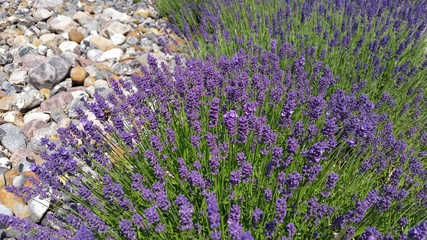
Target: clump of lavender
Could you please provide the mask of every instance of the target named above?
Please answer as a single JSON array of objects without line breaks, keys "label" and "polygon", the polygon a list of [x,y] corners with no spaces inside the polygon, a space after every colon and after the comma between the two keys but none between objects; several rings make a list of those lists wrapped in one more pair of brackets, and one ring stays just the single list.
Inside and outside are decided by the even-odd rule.
[{"label": "clump of lavender", "polygon": [[[398,106],[376,107],[383,100],[373,101],[365,94],[337,89],[330,83],[319,92],[313,88],[308,72],[312,65],[303,61],[310,58],[310,52],[295,53],[294,61],[285,72],[278,67],[281,58],[273,52],[260,50],[259,55],[241,51],[230,58],[224,57],[201,60],[176,58],[176,65],[172,72],[149,55],[149,68],[143,67],[143,76],[132,76],[131,80],[110,80],[115,93],[105,99],[97,94],[94,102],[85,104],[88,110],[77,110],[81,124],[59,130],[59,141],[43,140],[49,148],[43,155],[45,164],[31,168],[40,178],[33,188],[8,189],[26,197],[43,194],[50,197],[54,209],[63,208],[51,218],[56,220],[57,230],[27,225],[40,235],[45,234],[54,237],[92,236],[99,239],[161,239],[174,236],[189,239],[256,239],[367,238],[374,236],[423,236],[425,231],[427,193],[425,159],[420,153],[426,134],[417,128],[397,135],[393,120],[385,112]],[[419,109],[426,110],[425,98],[421,97],[408,106],[407,111],[411,113]],[[13,227],[20,227],[20,222],[14,218],[3,216]],[[99,124],[87,120],[92,113]],[[329,72],[325,66],[318,71]],[[410,146],[405,139],[413,140]]]}]

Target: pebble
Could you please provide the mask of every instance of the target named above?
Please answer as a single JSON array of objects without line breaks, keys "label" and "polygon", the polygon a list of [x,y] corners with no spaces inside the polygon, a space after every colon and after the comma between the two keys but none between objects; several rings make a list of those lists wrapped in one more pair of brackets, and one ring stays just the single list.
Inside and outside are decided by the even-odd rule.
[{"label": "pebble", "polygon": [[[96,91],[103,97],[115,92],[110,88],[108,80],[112,77],[128,78],[133,73],[138,74],[141,65],[147,65],[147,54],[151,54],[161,61],[171,63],[172,54],[160,52],[167,46],[171,46],[178,38],[165,29],[164,21],[160,19],[149,0],[143,0],[135,5],[132,0],[54,0],[0,1],[0,102],[0,214],[13,215],[22,218],[28,218],[34,223],[54,224],[46,220],[48,201],[34,198],[28,202],[4,190],[5,186],[12,185],[16,187],[32,186],[28,180],[29,176],[37,177],[30,169],[31,164],[41,164],[45,161],[39,155],[47,149],[40,143],[43,137],[57,137],[57,128],[61,126],[66,127],[72,122],[81,125],[77,118],[76,109],[81,108],[93,119],[93,115],[85,109],[83,101],[92,102]],[[0,239],[16,237],[20,234],[19,230],[7,227],[6,223],[0,223]],[[159,48],[158,37],[169,36]],[[81,171],[91,171],[84,164]],[[33,233],[23,233],[29,236]]]}]

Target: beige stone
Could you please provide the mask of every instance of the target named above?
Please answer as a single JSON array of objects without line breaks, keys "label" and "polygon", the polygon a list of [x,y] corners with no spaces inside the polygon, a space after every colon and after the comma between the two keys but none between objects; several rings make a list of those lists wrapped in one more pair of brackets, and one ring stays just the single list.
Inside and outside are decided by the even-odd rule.
[{"label": "beige stone", "polygon": [[84,87],[87,87],[94,86],[96,79],[95,77],[91,76],[87,77],[84,81]]},{"label": "beige stone", "polygon": [[84,38],[84,34],[81,32],[77,30],[74,29],[72,30],[68,33],[69,40],[72,41],[77,42],[75,43],[80,43]]},{"label": "beige stone", "polygon": [[13,181],[14,178],[19,175],[19,173],[16,169],[12,169],[8,171],[9,172],[4,173],[4,177],[6,185],[12,185]]},{"label": "beige stone", "polygon": [[90,37],[90,41],[99,49],[103,51],[107,51],[114,48],[116,48],[119,46],[114,45],[111,40],[110,40],[98,35],[94,35]]},{"label": "beige stone", "polygon": [[74,67],[71,71],[70,75],[73,82],[74,83],[78,85],[82,85],[84,82],[87,76],[87,74],[86,70],[82,67]]},{"label": "beige stone", "polygon": [[17,217],[24,218],[29,217],[29,211],[28,207],[25,202],[22,198],[17,196],[12,193],[8,192],[3,186],[0,191],[0,199],[3,204],[4,205],[10,209]]}]

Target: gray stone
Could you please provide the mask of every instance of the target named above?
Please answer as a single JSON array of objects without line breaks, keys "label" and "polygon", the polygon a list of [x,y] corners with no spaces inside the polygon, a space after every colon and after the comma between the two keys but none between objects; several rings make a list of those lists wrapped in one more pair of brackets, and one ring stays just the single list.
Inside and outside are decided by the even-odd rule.
[{"label": "gray stone", "polygon": [[56,130],[49,127],[46,128],[38,129],[34,131],[33,136],[31,139],[30,144],[30,146],[32,150],[35,154],[39,154],[44,151],[46,151],[46,146],[42,144],[41,143],[41,139],[45,137],[49,138],[52,136],[57,134]]},{"label": "gray stone", "polygon": [[29,72],[29,83],[38,89],[45,88],[51,89],[55,85],[64,80],[69,73],[71,66],[67,61],[60,57],[55,56],[48,59],[47,62],[41,64],[36,67]]},{"label": "gray stone", "polygon": [[50,115],[53,121],[57,122],[58,123],[63,119],[67,118],[67,116],[62,109],[58,108],[53,110],[52,110]]},{"label": "gray stone", "polygon": [[26,146],[26,138],[22,130],[10,123],[6,123],[1,125],[0,126],[0,141],[5,148],[12,152],[16,151],[18,148]]},{"label": "gray stone", "polygon": [[128,43],[130,45],[137,45],[139,41],[139,39],[133,36],[131,36],[127,38],[126,43]]},{"label": "gray stone", "polygon": [[72,87],[72,80],[69,78],[68,77],[65,81],[61,82],[53,87],[50,93],[50,96],[54,96],[55,95],[59,92],[64,91],[68,90],[67,89]]},{"label": "gray stone", "polygon": [[9,53],[1,54],[0,57],[0,65],[4,66],[5,65],[11,63],[13,60],[13,56],[12,54],[8,52]]},{"label": "gray stone", "polygon": [[35,47],[27,45],[23,46],[21,46],[18,51],[19,58],[20,56],[21,58],[30,53],[35,53],[35,54],[37,53],[37,49]]},{"label": "gray stone", "polygon": [[59,82],[56,78],[56,69],[51,65],[47,63],[42,63],[35,68],[30,71],[29,74],[29,83],[31,84],[38,89],[45,88],[51,89],[53,86]]},{"label": "gray stone", "polygon": [[78,118],[77,109],[86,109],[86,108],[82,99],[76,98],[77,99],[73,99],[73,101],[69,103],[68,108],[68,116],[71,118]]}]

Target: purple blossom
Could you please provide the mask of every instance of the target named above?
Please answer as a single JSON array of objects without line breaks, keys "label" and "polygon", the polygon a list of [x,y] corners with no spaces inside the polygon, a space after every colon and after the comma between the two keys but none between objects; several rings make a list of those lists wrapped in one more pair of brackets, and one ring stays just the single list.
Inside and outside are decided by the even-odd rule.
[{"label": "purple blossom", "polygon": [[339,175],[333,172],[333,173],[328,174],[327,179],[325,183],[326,188],[330,190],[334,188],[339,178]]},{"label": "purple blossom", "polygon": [[296,171],[292,172],[294,173],[289,174],[287,180],[286,178],[286,183],[290,189],[297,189],[297,188],[302,180],[304,178]]},{"label": "purple blossom", "polygon": [[121,220],[119,224],[120,224],[120,229],[123,234],[129,239],[137,239],[137,235],[133,228],[132,223],[128,220],[122,219],[124,220]]},{"label": "purple blossom", "polygon": [[287,213],[287,206],[286,199],[284,198],[280,198],[276,200],[276,216],[279,223],[283,223],[283,220]]},{"label": "purple blossom", "polygon": [[147,219],[150,224],[154,224],[160,221],[160,220],[159,216],[155,207],[153,207],[146,209],[144,212],[144,213]]},{"label": "purple blossom", "polygon": [[237,133],[237,124],[236,122],[238,117],[237,113],[233,110],[232,110],[224,114],[224,124],[225,124],[229,134],[232,136],[236,135]]},{"label": "purple blossom", "polygon": [[215,229],[219,227],[220,225],[220,215],[218,206],[215,194],[213,193],[208,193],[207,195],[206,193],[207,208],[208,218],[210,226],[211,229]]},{"label": "purple blossom", "polygon": [[261,209],[257,208],[255,208],[255,209],[252,213],[252,219],[253,225],[257,225],[260,221],[261,220],[263,215],[263,211]]}]

